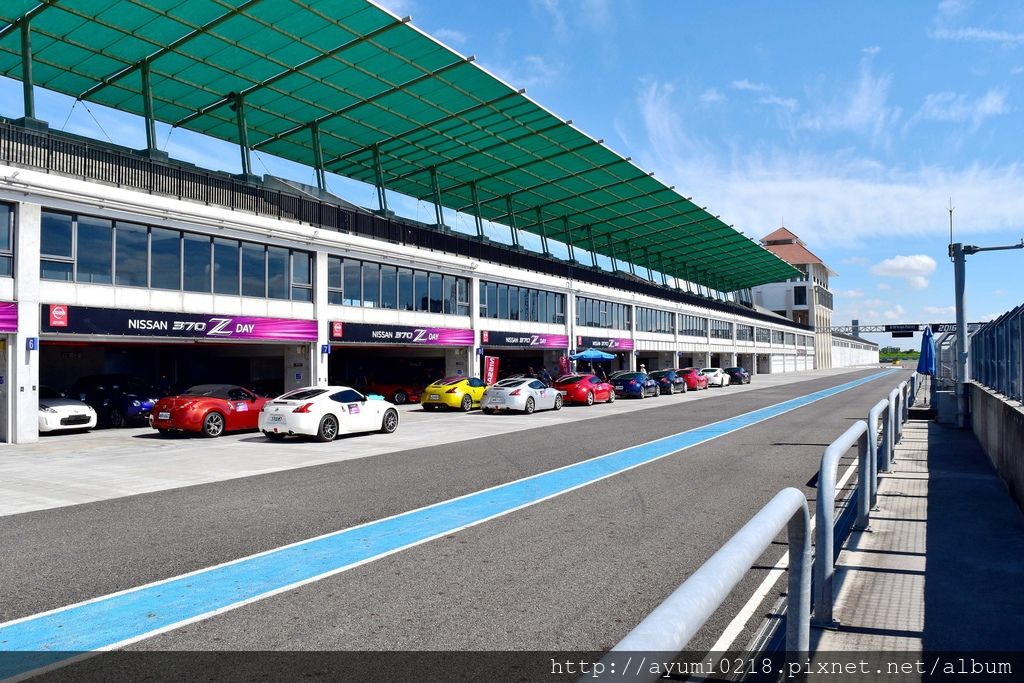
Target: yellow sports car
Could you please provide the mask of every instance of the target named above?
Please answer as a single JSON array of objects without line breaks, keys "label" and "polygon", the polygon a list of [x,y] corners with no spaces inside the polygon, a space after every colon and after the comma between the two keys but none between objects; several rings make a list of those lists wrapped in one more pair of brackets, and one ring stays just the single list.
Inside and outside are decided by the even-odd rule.
[{"label": "yellow sports car", "polygon": [[427,410],[435,410],[443,406],[468,412],[474,408],[479,408],[481,399],[486,386],[483,381],[476,377],[453,376],[436,381],[427,386],[421,395],[421,405]]}]

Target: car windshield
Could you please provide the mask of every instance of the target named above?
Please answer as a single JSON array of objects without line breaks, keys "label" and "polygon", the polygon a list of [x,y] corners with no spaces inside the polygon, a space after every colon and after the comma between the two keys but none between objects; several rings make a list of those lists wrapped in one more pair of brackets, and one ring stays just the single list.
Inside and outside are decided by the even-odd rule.
[{"label": "car windshield", "polygon": [[574,384],[579,382],[584,377],[576,375],[571,375],[569,376],[564,376],[557,379],[555,383],[562,384]]},{"label": "car windshield", "polygon": [[729,368],[725,368],[727,372],[743,372],[743,369],[739,367],[733,367]]},{"label": "car windshield", "polygon": [[465,377],[457,376],[452,376],[454,377],[449,377],[439,380],[434,383],[436,385],[443,385],[445,386],[457,384],[467,379]]},{"label": "car windshield", "polygon": [[59,392],[52,388],[47,386],[41,386],[39,390],[39,397],[43,399],[58,399],[63,398],[63,395]]},{"label": "car windshield", "polygon": [[706,375],[710,374],[714,374],[720,371],[718,368],[706,368],[702,370],[702,373]]},{"label": "car windshield", "polygon": [[643,378],[645,376],[644,373],[634,372],[625,372],[615,376],[615,379],[618,380],[628,379],[630,380]]},{"label": "car windshield", "polygon": [[230,393],[239,388],[233,385],[210,384],[192,386],[181,395],[227,399],[231,398]]},{"label": "car windshield", "polygon": [[502,387],[514,387],[519,386],[525,383],[530,380],[522,379],[506,379],[498,382],[495,386]]},{"label": "car windshield", "polygon": [[648,374],[651,377],[657,379],[665,377],[669,375],[670,371],[654,371]]},{"label": "car windshield", "polygon": [[696,372],[696,369],[692,367],[687,367],[689,368],[684,368],[678,371],[681,373],[684,374],[688,374]]},{"label": "car windshield", "polygon": [[307,400],[326,393],[327,389],[321,388],[302,388],[287,393],[279,397],[281,400]]}]

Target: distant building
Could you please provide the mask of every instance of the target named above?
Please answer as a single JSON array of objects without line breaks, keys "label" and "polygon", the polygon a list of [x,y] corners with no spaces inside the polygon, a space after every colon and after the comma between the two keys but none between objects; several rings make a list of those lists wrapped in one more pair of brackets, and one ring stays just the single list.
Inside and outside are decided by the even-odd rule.
[{"label": "distant building", "polygon": [[799,237],[783,226],[761,239],[761,245],[801,271],[803,275],[785,282],[773,283],[753,288],[754,303],[801,324],[812,326],[815,331],[815,368],[832,368],[832,336],[830,331],[833,308],[833,297],[829,287],[829,277],[836,275],[821,259],[810,251]]}]

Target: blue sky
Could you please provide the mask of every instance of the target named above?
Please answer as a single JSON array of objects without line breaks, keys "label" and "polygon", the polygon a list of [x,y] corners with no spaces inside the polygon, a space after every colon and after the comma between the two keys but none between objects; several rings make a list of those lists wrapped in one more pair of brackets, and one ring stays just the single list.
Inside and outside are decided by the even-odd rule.
[{"label": "blue sky", "polygon": [[[780,3],[581,0],[510,0],[501,4],[471,0],[389,0],[383,4],[462,53],[476,55],[479,64],[527,91],[529,96],[638,163],[752,237],[761,237],[784,222],[839,274],[831,283],[836,295],[835,323],[936,322],[953,320],[952,267],[945,255],[949,234],[947,204],[952,197],[956,240],[985,245],[1014,243],[1024,237],[1024,136],[1020,136],[1024,85],[1024,4],[945,0],[941,2]],[[968,261],[968,317],[985,321],[1024,300],[1024,250],[973,256]],[[70,98],[39,92],[37,109],[54,127],[136,146],[145,146],[141,122],[94,105],[73,107]],[[231,146],[161,126],[158,133],[173,156],[237,172],[237,153]],[[253,168],[312,183],[313,171],[259,154]],[[373,205],[374,190],[331,176],[330,188],[360,204]],[[0,78],[0,90],[8,116],[20,116],[19,84]],[[394,197],[394,208],[414,218],[431,220],[432,208]]]}]

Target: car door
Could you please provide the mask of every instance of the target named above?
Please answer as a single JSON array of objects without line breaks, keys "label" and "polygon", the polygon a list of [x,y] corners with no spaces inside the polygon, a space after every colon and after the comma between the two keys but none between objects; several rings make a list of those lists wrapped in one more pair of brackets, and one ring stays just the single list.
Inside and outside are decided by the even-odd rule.
[{"label": "car door", "polygon": [[557,390],[548,387],[542,382],[538,380],[533,380],[527,386],[532,390],[536,403],[536,408],[541,410],[546,409],[550,409],[554,407],[554,397],[558,394]]},{"label": "car door", "polygon": [[476,377],[467,379],[468,389],[468,393],[471,395],[474,405],[479,406],[483,393],[486,388],[486,386],[482,380]]},{"label": "car door", "polygon": [[328,397],[336,405],[335,409],[338,413],[341,430],[350,433],[355,433],[369,431],[377,427],[371,425],[375,417],[375,413],[370,405],[371,401],[367,400],[361,393],[353,389],[344,389]]},{"label": "car door", "polygon": [[226,402],[227,412],[225,416],[227,430],[239,430],[256,429],[260,410],[256,405],[255,396],[244,389],[229,389]]},{"label": "car door", "polygon": [[593,392],[594,397],[597,402],[607,401],[608,397],[608,385],[601,382],[599,378],[595,376],[591,376],[588,380],[590,392]]}]

